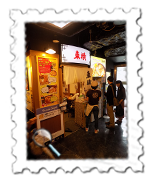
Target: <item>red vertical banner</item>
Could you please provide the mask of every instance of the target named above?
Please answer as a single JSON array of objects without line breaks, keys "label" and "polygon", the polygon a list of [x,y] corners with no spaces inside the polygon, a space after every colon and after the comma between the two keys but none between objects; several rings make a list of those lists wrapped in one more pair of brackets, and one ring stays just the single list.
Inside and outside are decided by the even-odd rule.
[{"label": "red vertical banner", "polygon": [[50,59],[44,58],[38,58],[39,74],[40,73],[50,73],[52,64],[49,60]]},{"label": "red vertical banner", "polygon": [[58,81],[58,70],[57,59],[55,58],[44,58],[38,57],[38,65],[39,79],[40,89],[41,106],[44,107],[51,105],[53,105],[57,104],[59,98]]}]

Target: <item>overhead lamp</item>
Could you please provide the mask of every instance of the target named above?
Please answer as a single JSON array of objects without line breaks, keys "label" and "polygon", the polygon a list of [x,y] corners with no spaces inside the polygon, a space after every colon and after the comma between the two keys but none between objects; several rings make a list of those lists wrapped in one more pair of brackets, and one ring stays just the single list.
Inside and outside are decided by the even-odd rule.
[{"label": "overhead lamp", "polygon": [[52,23],[47,23],[53,25],[62,29],[67,26],[70,22],[56,22]]},{"label": "overhead lamp", "polygon": [[59,40],[53,40],[53,43],[59,43]]},{"label": "overhead lamp", "polygon": [[51,54],[55,54],[57,52],[52,49],[49,49],[45,51],[46,53]]}]

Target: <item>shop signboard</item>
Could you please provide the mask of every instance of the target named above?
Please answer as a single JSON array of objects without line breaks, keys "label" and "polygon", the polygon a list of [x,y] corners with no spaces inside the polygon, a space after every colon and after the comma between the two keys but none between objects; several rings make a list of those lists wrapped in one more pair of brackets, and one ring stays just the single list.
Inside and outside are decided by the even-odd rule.
[{"label": "shop signboard", "polygon": [[54,117],[58,115],[60,115],[61,111],[60,110],[59,105],[52,105],[54,106],[43,107],[45,108],[40,108],[36,110],[37,120],[38,120],[40,121],[45,120],[49,118]]},{"label": "shop signboard", "polygon": [[40,96],[41,106],[42,107],[50,106],[58,103],[59,94],[58,85],[58,69],[57,58],[46,58],[38,57],[38,75]]},{"label": "shop signboard", "polygon": [[106,75],[106,59],[101,58],[93,56],[91,56],[91,68],[93,69],[93,73],[92,76],[95,77],[105,77]]},{"label": "shop signboard", "polygon": [[36,110],[37,124],[37,129],[44,128],[49,131],[52,135],[52,140],[57,137],[63,134],[64,134],[63,116],[63,114],[60,109],[59,105],[58,104],[56,105],[50,106],[42,108],[40,108]]},{"label": "shop signboard", "polygon": [[90,65],[90,51],[86,50],[86,49],[70,45],[62,44],[61,45],[61,55],[62,63],[74,63],[83,64]]}]

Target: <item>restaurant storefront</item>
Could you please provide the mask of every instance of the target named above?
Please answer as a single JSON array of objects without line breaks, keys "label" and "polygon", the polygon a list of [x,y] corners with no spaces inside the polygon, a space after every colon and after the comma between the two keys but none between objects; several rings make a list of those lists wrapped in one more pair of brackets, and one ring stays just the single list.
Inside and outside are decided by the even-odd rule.
[{"label": "restaurant storefront", "polygon": [[[116,79],[116,70],[113,62],[106,59],[103,55],[94,53],[87,49],[67,43],[58,44],[59,48],[55,54],[51,54],[44,51],[36,50],[31,50],[31,49],[26,52],[26,102],[27,118],[28,134],[29,134],[28,138],[31,142],[30,149],[31,153],[37,146],[33,145],[32,149],[32,137],[35,132],[40,129],[45,129],[51,134],[53,143],[65,138],[80,129],[85,129],[86,123],[86,118],[85,114],[86,108],[88,103],[86,99],[86,95],[87,91],[91,89],[91,81],[96,80],[98,84],[97,90],[101,90],[101,98],[98,104],[99,109],[98,118],[101,119],[107,114],[106,109],[106,100],[104,96],[104,92],[107,91],[108,84],[107,81],[107,77],[111,75]],[[46,149],[45,153],[51,158],[55,157]],[[90,123],[94,123],[94,116],[92,112],[91,116]]]}]

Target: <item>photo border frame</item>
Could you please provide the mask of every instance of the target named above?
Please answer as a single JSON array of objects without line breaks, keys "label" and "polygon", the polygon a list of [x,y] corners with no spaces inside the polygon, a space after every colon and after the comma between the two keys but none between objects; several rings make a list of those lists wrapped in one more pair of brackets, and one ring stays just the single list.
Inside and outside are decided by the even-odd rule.
[{"label": "photo border frame", "polygon": [[[34,177],[49,176],[56,177],[60,176],[69,177],[75,177],[79,176],[86,177],[92,176],[101,177],[147,177],[147,129],[146,131],[147,123],[147,53],[146,55],[147,47],[147,6],[143,5],[138,6],[132,5],[95,5],[72,5],[70,6],[64,5],[7,5],[5,7],[5,176],[22,177]],[[15,39],[11,34],[12,27],[14,27],[16,20],[11,18],[11,11],[20,11],[21,15],[27,13],[28,10],[37,10],[39,14],[43,13],[48,10],[55,11],[55,14],[63,13],[63,11],[72,11],[73,14],[77,14],[81,11],[88,11],[92,14],[99,10],[107,11],[105,12],[109,13],[113,13],[117,8],[121,10],[125,13],[129,13],[134,9],[138,9],[140,14],[137,18],[136,24],[140,27],[140,34],[138,35],[136,40],[140,43],[140,51],[136,53],[137,58],[141,63],[140,69],[137,69],[137,76],[139,76],[142,84],[137,87],[137,91],[141,94],[141,102],[136,106],[141,112],[142,119],[139,120],[137,124],[142,130],[142,136],[137,140],[142,146],[143,153],[139,155],[138,159],[139,159],[142,164],[142,169],[137,171],[133,171],[131,167],[126,167],[124,172],[117,171],[112,167],[107,170],[104,170],[100,173],[97,168],[93,167],[84,173],[80,168],[81,167],[76,167],[72,170],[66,171],[59,166],[54,172],[47,172],[46,168],[40,168],[38,172],[31,172],[29,168],[25,168],[20,172],[13,172],[13,164],[16,163],[16,156],[12,153],[14,145],[19,142],[13,138],[13,132],[17,122],[12,120],[12,114],[15,110],[15,104],[12,104],[11,100],[12,96],[15,92],[15,87],[12,87],[12,79],[15,75],[15,73],[12,69],[12,65],[16,60],[16,54],[12,54],[12,47],[15,43]]]}]

